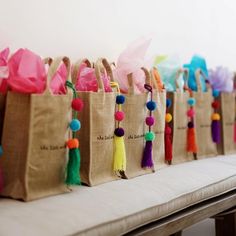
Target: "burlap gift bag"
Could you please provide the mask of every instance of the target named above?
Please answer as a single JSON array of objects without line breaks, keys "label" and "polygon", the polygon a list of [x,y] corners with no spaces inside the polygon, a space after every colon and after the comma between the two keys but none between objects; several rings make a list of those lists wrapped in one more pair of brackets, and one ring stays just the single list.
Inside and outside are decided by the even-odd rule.
[{"label": "burlap gift bag", "polygon": [[[79,113],[79,119],[83,124],[78,135],[80,141],[81,161],[81,181],[87,185],[92,186],[118,179],[118,177],[113,170],[113,143],[115,124],[114,116],[116,103],[116,92],[105,92],[104,85],[101,77],[101,71],[105,70],[104,63],[106,66],[108,61],[99,59],[95,65],[95,69],[98,88],[98,92],[87,91],[77,91],[78,96],[83,100],[85,105],[83,112]],[[73,82],[75,83],[81,63],[85,62],[89,68],[91,65],[86,58],[85,60],[79,60],[74,66],[72,77]]]},{"label": "burlap gift bag", "polygon": [[219,154],[231,154],[236,152],[235,148],[234,135],[235,115],[235,94],[233,91],[232,93],[226,92],[221,92],[219,97],[218,100],[220,102],[220,106],[221,126],[221,138],[220,142],[217,146]]},{"label": "burlap gift bag", "polygon": [[5,111],[6,95],[4,94],[0,94],[0,144],[1,146],[1,141],[3,126],[4,117]]},{"label": "burlap gift bag", "polygon": [[[192,152],[189,152],[188,147],[188,118],[187,114],[189,109],[189,105],[188,103],[190,96],[190,92],[187,86],[188,74],[188,70],[184,69],[181,69],[177,71],[176,78],[176,91],[174,92],[169,92],[168,95],[172,102],[172,104],[171,108],[173,120],[172,121],[172,138],[173,160],[172,158],[171,164],[176,164],[188,161],[190,161],[194,160],[194,156]],[[182,73],[185,81],[185,85],[183,90],[180,89],[177,80]]]},{"label": "burlap gift bag", "polygon": [[153,127],[153,131],[155,134],[155,139],[153,143],[153,151],[154,169],[157,170],[167,166],[165,162],[165,146],[164,141],[165,123],[166,103],[166,91],[163,86],[158,86],[157,81],[157,80],[161,78],[155,78],[155,69],[152,69],[150,74],[153,88],[153,100],[157,103],[157,107],[155,111],[153,111],[153,117],[154,115],[156,121],[154,126]]},{"label": "burlap gift bag", "polygon": [[211,87],[208,84],[207,88],[207,92],[203,92],[202,89],[200,79],[201,74],[206,80],[206,78],[203,72],[199,69],[195,72],[196,81],[197,85],[197,91],[193,91],[193,97],[195,98],[196,102],[196,109],[195,107],[196,115],[196,130],[198,149],[198,157],[199,159],[203,158],[217,155],[217,147],[215,143],[213,142],[212,138],[211,127],[212,105],[213,100],[212,91]]},{"label": "burlap gift bag", "polygon": [[57,194],[64,193],[69,191],[68,187],[64,184],[65,178],[65,171],[67,159],[67,155],[66,142],[69,137],[69,131],[68,127],[71,116],[71,108],[72,94],[60,95],[53,95],[49,89],[49,83],[62,60],[67,68],[67,79],[70,79],[70,62],[68,58],[59,59],[55,60],[51,65],[48,72],[46,91],[42,94],[23,94],[11,92],[7,94],[6,108],[2,140],[4,152],[0,162],[3,167],[4,183],[4,188],[1,195],[18,199],[22,199],[26,201]]},{"label": "burlap gift bag", "polygon": [[[127,178],[130,178],[145,174],[150,173],[155,169],[152,168],[143,168],[141,167],[144,150],[145,145],[145,141],[144,137],[147,130],[145,123],[145,118],[147,117],[148,113],[146,106],[148,99],[148,95],[146,92],[139,94],[135,94],[134,89],[134,85],[133,81],[132,74],[128,74],[127,78],[128,80],[128,94],[125,95],[126,99],[125,103],[123,107],[123,110],[125,114],[125,119],[123,125],[125,132],[125,136],[126,156],[127,160],[126,175]],[[146,78],[146,84],[151,84],[151,80],[149,72],[146,69],[142,68],[145,74]],[[153,144],[153,149],[155,148],[155,144]]]}]

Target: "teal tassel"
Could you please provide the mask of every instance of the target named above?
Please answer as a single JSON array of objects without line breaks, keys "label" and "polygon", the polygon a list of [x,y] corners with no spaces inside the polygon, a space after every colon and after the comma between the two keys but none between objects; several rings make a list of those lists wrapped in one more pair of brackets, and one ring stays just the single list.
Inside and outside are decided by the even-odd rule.
[{"label": "teal tassel", "polygon": [[77,148],[72,148],[74,149],[69,149],[69,159],[67,167],[67,174],[66,183],[69,185],[81,185],[81,180],[79,172],[80,168],[80,150]]}]

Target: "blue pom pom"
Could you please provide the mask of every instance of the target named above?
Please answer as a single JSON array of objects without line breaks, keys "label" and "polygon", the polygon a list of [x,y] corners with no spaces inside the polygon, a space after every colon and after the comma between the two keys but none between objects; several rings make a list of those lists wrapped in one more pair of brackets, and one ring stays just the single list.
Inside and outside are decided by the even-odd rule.
[{"label": "blue pom pom", "polygon": [[172,103],[171,99],[167,98],[166,103],[166,107],[169,108],[172,104]]},{"label": "blue pom pom", "polygon": [[125,102],[125,96],[121,95],[118,95],[116,98],[116,103],[119,104],[124,104]]},{"label": "blue pom pom", "polygon": [[70,124],[70,127],[73,132],[75,132],[79,130],[80,130],[81,126],[81,124],[79,120],[77,119],[73,119]]},{"label": "blue pom pom", "polygon": [[217,90],[213,90],[212,93],[213,98],[214,97],[218,97],[220,94],[221,93]]},{"label": "blue pom pom", "polygon": [[147,102],[146,106],[148,109],[148,110],[152,111],[156,109],[156,103],[154,101],[150,101],[148,102]]},{"label": "blue pom pom", "polygon": [[3,154],[3,150],[1,145],[0,148],[0,158]]},{"label": "blue pom pom", "polygon": [[194,106],[196,102],[195,98],[190,97],[187,102],[189,102],[187,103],[191,106]]}]

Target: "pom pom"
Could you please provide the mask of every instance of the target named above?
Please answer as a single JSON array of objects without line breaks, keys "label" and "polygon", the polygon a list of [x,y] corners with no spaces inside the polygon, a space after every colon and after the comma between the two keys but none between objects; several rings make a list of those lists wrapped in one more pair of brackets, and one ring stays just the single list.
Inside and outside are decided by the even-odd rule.
[{"label": "pom pom", "polygon": [[168,123],[172,121],[172,115],[169,113],[167,113],[165,117],[165,121]]},{"label": "pom pom", "polygon": [[220,93],[218,90],[213,90],[212,93],[213,98],[214,97],[218,97]]},{"label": "pom pom", "polygon": [[122,121],[124,119],[125,115],[123,111],[117,111],[115,114],[115,119],[118,121]]},{"label": "pom pom", "polygon": [[193,118],[195,115],[195,110],[193,109],[189,109],[187,112],[187,116],[191,118]]},{"label": "pom pom", "polygon": [[79,120],[77,119],[73,119],[70,124],[71,125],[69,125],[71,130],[74,132],[78,131],[79,129],[80,131],[81,125],[81,124]]},{"label": "pom pom", "polygon": [[211,117],[212,120],[216,120],[219,121],[220,119],[220,115],[217,113],[213,113]]},{"label": "pom pom", "polygon": [[154,101],[150,101],[148,103],[147,101],[146,107],[149,109],[147,110],[154,111],[156,108],[156,103]]},{"label": "pom pom", "polygon": [[146,117],[146,125],[151,126],[155,124],[155,118],[152,116],[148,116],[150,117]]},{"label": "pom pom", "polygon": [[169,108],[172,104],[172,103],[171,99],[167,98],[166,101],[166,107]]},{"label": "pom pom", "polygon": [[79,98],[76,98],[72,100],[72,105],[71,103],[72,109],[73,109],[77,111],[81,111],[83,109],[84,105],[83,101]]},{"label": "pom pom", "polygon": [[220,102],[216,100],[217,101],[213,101],[212,104],[212,108],[217,109],[219,109],[220,105]]},{"label": "pom pom", "polygon": [[215,119],[215,121],[219,121],[220,119],[220,115],[217,113],[213,113],[211,117],[211,118],[214,122]]},{"label": "pom pom", "polygon": [[145,135],[145,140],[148,141],[153,141],[155,139],[155,135],[154,132],[150,131],[151,132],[147,132]]},{"label": "pom pom", "polygon": [[188,128],[194,128],[194,124],[191,120],[189,123],[188,121]]},{"label": "pom pom", "polygon": [[116,98],[116,103],[119,104],[124,104],[125,102],[125,96],[121,95],[118,95]]},{"label": "pom pom", "polygon": [[117,137],[121,137],[124,136],[124,132],[125,133],[123,128],[116,128],[114,132],[114,133]]},{"label": "pom pom", "polygon": [[196,99],[191,97],[187,100],[189,101],[187,101],[190,106],[194,106],[196,102],[195,100]]},{"label": "pom pom", "polygon": [[74,138],[75,139],[71,139],[67,141],[67,147],[70,149],[78,148],[79,147],[79,143],[78,139]]}]

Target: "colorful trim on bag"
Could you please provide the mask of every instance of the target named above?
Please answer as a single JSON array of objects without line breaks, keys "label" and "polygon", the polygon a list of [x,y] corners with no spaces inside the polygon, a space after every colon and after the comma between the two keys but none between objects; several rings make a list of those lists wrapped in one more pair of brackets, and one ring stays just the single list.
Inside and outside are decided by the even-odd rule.
[{"label": "colorful trim on bag", "polygon": [[153,111],[156,110],[157,106],[156,102],[153,101],[153,97],[152,86],[145,84],[144,87],[150,94],[151,95],[150,102],[149,100],[146,104],[146,106],[149,111],[149,116],[145,118],[147,119],[145,121],[148,128],[148,132],[145,133],[145,139],[146,141],[143,154],[141,165],[142,168],[153,168],[154,166],[153,158],[152,156],[153,146],[153,142],[155,139],[155,134],[152,130],[152,126],[155,124],[155,120],[154,116],[152,116]]},{"label": "colorful trim on bag", "polygon": [[81,158],[80,156],[79,141],[76,137],[76,132],[78,132],[79,131],[81,127],[81,123],[80,122],[77,118],[78,114],[77,113],[82,110],[84,105],[82,100],[81,99],[77,97],[77,94],[73,84],[70,81],[66,81],[66,86],[71,89],[72,89],[73,93],[73,99],[71,104],[72,108],[75,112],[73,112],[73,118],[70,123],[69,126],[72,132],[72,139],[67,140],[67,146],[69,149],[69,158],[67,166],[66,184],[71,185],[79,185],[81,184],[80,171],[80,162]]},{"label": "colorful trim on bag", "polygon": [[167,98],[166,101],[166,107],[165,124],[165,160],[167,163],[167,164],[171,165],[172,163],[173,154],[172,149],[172,129],[170,123],[172,120],[172,116],[170,112],[170,108],[172,104],[172,102],[170,98]]},{"label": "colorful trim on bag", "polygon": [[122,106],[125,102],[125,96],[120,93],[119,83],[111,81],[110,84],[111,87],[116,89],[118,93],[116,97],[116,110],[114,116],[116,122],[114,133],[114,148],[113,161],[114,159],[113,165],[113,169],[116,174],[120,177],[125,178],[127,178],[125,174],[126,168],[126,153],[124,139],[125,132],[123,128],[121,126],[120,128],[120,123],[124,120],[125,116],[124,112],[122,110]]},{"label": "colorful trim on bag", "polygon": [[220,120],[221,118],[219,113],[220,105],[219,99],[220,93],[218,90],[213,90],[212,93],[213,98],[214,96],[214,101],[212,103],[213,113],[211,117],[212,123],[211,123],[212,141],[217,144],[219,144],[221,141],[221,127]]}]

